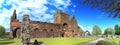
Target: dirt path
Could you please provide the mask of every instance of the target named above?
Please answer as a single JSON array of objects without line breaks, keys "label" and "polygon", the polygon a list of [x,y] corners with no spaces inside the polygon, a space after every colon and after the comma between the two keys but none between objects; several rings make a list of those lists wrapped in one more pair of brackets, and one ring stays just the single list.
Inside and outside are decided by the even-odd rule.
[{"label": "dirt path", "polygon": [[89,42],[85,44],[82,45],[96,45],[97,42],[101,40],[104,40],[104,38],[98,38],[100,39]]}]

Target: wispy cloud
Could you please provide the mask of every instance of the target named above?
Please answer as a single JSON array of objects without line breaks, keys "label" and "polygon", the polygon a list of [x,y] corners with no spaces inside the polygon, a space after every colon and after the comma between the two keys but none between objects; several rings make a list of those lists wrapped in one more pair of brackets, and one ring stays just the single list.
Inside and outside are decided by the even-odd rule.
[{"label": "wispy cloud", "polygon": [[108,14],[105,14],[105,12],[103,12],[100,14],[95,18],[102,19],[107,18]]},{"label": "wispy cloud", "polygon": [[85,26],[78,24],[82,29],[83,31],[87,31],[88,30],[90,32],[92,32],[92,26]]},{"label": "wispy cloud", "polygon": [[73,5],[74,9],[76,6],[77,5]]},{"label": "wispy cloud", "polygon": [[89,30],[87,31],[92,32],[92,26],[89,26],[89,25],[85,27],[86,31]]},{"label": "wispy cloud", "polygon": [[[29,15],[31,20],[41,21],[45,20],[43,21],[53,21],[53,14],[56,12],[52,10],[54,10],[55,9],[48,7],[50,6],[45,6],[47,5],[51,5],[59,9],[63,10],[67,8],[67,7],[71,5],[71,0],[0,0],[0,24],[4,26],[5,26],[5,28],[9,29],[10,22],[9,24],[10,20],[10,16],[12,15],[14,9],[18,10],[17,11],[18,17],[19,15],[18,19],[21,20],[23,15],[24,14],[28,14]],[[7,32],[9,31],[8,29]],[[49,11],[50,9],[51,11]]]},{"label": "wispy cloud", "polygon": [[71,5],[71,0],[49,0],[49,3],[47,4],[53,5],[57,8],[63,10],[61,11],[65,11],[66,8]]},{"label": "wispy cloud", "polygon": [[75,10],[74,9],[71,10],[74,14]]}]

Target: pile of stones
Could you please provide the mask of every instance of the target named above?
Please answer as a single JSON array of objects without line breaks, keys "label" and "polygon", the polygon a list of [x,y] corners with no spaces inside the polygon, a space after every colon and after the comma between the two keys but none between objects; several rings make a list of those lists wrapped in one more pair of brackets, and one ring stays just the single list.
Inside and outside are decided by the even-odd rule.
[{"label": "pile of stones", "polygon": [[109,44],[120,45],[116,42],[112,41],[111,42],[109,41],[102,40],[98,41],[96,45],[102,45]]},{"label": "pile of stones", "polygon": [[39,43],[36,39],[34,42],[31,42],[30,37],[30,29],[29,25],[30,21],[28,15],[24,15],[23,18],[21,29],[21,36],[20,34],[21,41],[21,45],[42,45],[44,43],[42,42]]}]

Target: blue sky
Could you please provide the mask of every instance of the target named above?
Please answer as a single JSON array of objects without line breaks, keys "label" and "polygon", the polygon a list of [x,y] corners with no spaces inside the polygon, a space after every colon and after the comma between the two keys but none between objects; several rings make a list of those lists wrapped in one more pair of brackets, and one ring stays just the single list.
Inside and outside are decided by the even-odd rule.
[{"label": "blue sky", "polygon": [[106,16],[110,14],[101,11],[97,9],[90,8],[90,6],[86,5],[87,6],[83,5],[80,5],[77,1],[73,0],[75,1],[71,0],[0,0],[0,25],[1,25],[5,26],[6,30],[6,32],[9,32],[10,22],[10,15],[11,17],[15,8],[17,10],[17,14],[19,15],[17,15],[19,20],[21,21],[22,19],[23,14],[27,14],[29,15],[31,20],[39,21],[48,22],[50,21],[51,22],[55,21],[53,20],[53,16],[55,12],[56,9],[60,9],[61,11],[66,12],[71,16],[75,15],[73,16],[75,16],[79,26],[85,31],[88,30],[88,31],[92,31],[92,29],[94,25],[98,25],[102,30],[103,31],[108,27],[114,28],[115,23],[116,24],[120,24],[120,20],[116,19],[113,19]]}]

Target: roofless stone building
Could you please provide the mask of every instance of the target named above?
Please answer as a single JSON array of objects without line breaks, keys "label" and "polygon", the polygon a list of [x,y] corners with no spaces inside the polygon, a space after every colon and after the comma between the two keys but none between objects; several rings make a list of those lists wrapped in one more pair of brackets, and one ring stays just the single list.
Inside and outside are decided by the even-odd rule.
[{"label": "roofless stone building", "polygon": [[[82,30],[78,25],[76,20],[74,16],[70,19],[68,14],[64,12],[62,12],[58,10],[57,10],[54,16],[54,23],[43,22],[37,21],[31,21],[29,18],[29,14],[28,16],[27,14],[28,17],[25,18],[28,18],[30,22],[29,23],[30,37],[33,38],[42,38],[57,37],[77,37],[81,34],[79,33],[83,31]],[[21,30],[20,32],[22,24],[17,18],[16,10],[14,10],[12,17],[11,15],[10,26],[10,35],[9,33],[11,39],[12,38],[20,38],[21,32]]]}]

